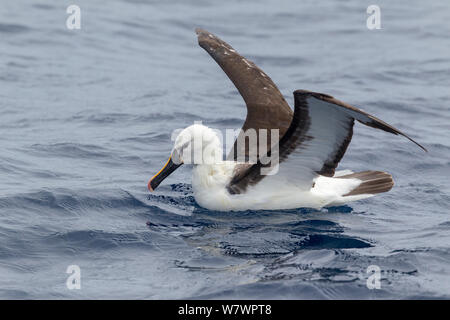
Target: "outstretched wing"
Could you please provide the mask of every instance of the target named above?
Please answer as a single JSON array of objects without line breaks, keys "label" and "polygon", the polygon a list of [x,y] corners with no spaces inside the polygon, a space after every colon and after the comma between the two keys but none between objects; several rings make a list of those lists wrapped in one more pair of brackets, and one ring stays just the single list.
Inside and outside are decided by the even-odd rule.
[{"label": "outstretched wing", "polygon": [[[285,176],[289,181],[306,190],[311,188],[315,177],[319,175],[333,176],[336,168],[343,156],[352,138],[354,119],[366,125],[398,135],[399,134],[404,136],[426,151],[425,148],[397,129],[377,118],[359,109],[335,99],[328,95],[298,89],[294,93],[295,105],[294,115],[290,127],[280,141],[279,150],[279,175]],[[255,184],[266,176],[260,174],[264,164],[258,163],[247,170],[246,175],[235,176],[227,187],[231,193],[241,193],[250,185]]]},{"label": "outstretched wing", "polygon": [[[196,31],[198,38],[199,45],[208,52],[211,56],[223,70],[236,87],[246,103],[247,109],[247,117],[240,133],[241,138],[248,129],[254,129],[257,133],[262,129],[267,129],[268,133],[267,144],[267,150],[270,150],[270,129],[279,129],[279,138],[283,136],[291,124],[293,112],[276,86],[270,78],[259,68],[254,63],[242,56],[228,44],[209,32],[198,28]],[[260,142],[258,133],[256,147],[248,144],[238,144],[239,136],[228,156],[228,160],[248,159],[252,156],[257,156]],[[240,166],[241,173],[246,170],[249,166]]]}]

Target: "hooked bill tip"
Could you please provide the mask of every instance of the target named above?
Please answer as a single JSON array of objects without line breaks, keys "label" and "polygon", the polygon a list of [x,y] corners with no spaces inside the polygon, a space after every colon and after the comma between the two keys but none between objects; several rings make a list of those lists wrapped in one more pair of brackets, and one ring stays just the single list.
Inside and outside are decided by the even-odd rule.
[{"label": "hooked bill tip", "polygon": [[148,183],[148,189],[151,193],[152,192],[154,191],[152,187],[151,186],[151,181],[152,181],[151,179]]}]

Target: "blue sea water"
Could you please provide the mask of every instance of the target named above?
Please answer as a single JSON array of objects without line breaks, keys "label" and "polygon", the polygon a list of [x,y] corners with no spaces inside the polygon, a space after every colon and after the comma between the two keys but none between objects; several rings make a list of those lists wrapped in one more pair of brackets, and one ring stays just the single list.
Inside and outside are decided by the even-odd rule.
[{"label": "blue sea water", "polygon": [[[381,30],[368,30],[366,9],[373,1],[198,1],[155,1],[133,0],[95,1],[6,0],[0,6],[0,298],[7,299],[159,299],[163,298],[360,299],[450,298],[450,2],[446,1],[375,1],[381,8]],[[327,93],[366,110],[411,135],[429,150],[427,154],[405,139],[356,124],[354,138],[339,168],[360,171],[370,169],[392,172],[396,183],[391,192],[344,206],[322,210],[254,211],[224,213],[207,211],[195,204],[190,183],[190,167],[182,166],[150,196],[146,187],[148,179],[161,168],[170,153],[172,131],[199,121],[213,128],[240,128],[247,113],[242,99],[224,73],[197,44],[194,27],[203,27],[215,33],[266,71],[292,106],[292,92],[298,88]],[[66,29],[66,7],[72,3],[81,7],[81,30]],[[69,265],[79,265],[81,272],[81,289],[68,290],[66,283]],[[371,264],[381,269],[381,289],[369,289],[366,285]]]}]

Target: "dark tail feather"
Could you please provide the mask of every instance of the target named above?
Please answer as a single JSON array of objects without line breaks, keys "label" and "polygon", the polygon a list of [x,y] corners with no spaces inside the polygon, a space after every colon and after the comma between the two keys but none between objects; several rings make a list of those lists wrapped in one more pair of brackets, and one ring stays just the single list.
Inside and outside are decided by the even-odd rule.
[{"label": "dark tail feather", "polygon": [[343,196],[350,196],[364,194],[374,194],[386,192],[390,190],[393,186],[394,182],[391,175],[385,172],[377,171],[364,171],[362,172],[354,173],[338,177],[337,178],[349,179],[350,178],[355,178],[363,181],[358,187],[354,189],[350,192]]}]

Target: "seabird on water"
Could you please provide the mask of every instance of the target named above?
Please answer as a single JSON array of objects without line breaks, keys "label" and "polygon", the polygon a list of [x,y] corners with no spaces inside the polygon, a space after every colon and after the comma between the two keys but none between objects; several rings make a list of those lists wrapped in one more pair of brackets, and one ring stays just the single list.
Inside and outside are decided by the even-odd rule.
[{"label": "seabird on water", "polygon": [[[208,209],[221,211],[257,209],[290,209],[302,207],[319,208],[338,205],[372,196],[376,194],[389,191],[393,185],[393,180],[390,174],[380,171],[366,171],[354,173],[348,170],[336,171],[336,167],[342,158],[352,138],[354,121],[358,121],[368,126],[406,137],[426,151],[426,149],[408,136],[392,126],[361,110],[325,94],[301,90],[294,91],[294,112],[289,106],[276,86],[268,76],[252,62],[239,54],[231,46],[206,30],[196,29],[199,44],[219,65],[234,84],[245,101],[247,108],[247,117],[230,153],[225,161],[217,157],[222,155],[222,144],[214,130],[199,124],[190,125],[177,136],[170,158],[164,166],[148,183],[148,187],[151,192],[169,175],[184,163],[193,163],[192,185],[196,201],[199,205]],[[246,134],[251,129],[261,133],[265,128],[268,136],[264,139],[257,135],[256,146],[237,142],[249,140]],[[191,160],[194,152],[200,152],[202,156],[201,161]],[[266,161],[275,154],[278,163],[274,166]],[[278,130],[278,137],[275,142],[271,138],[272,130]]]}]

